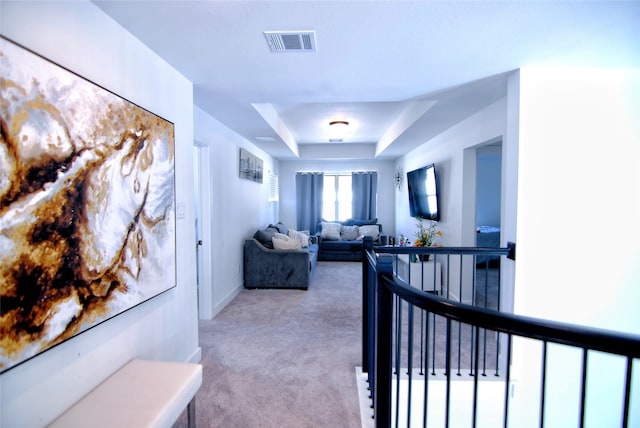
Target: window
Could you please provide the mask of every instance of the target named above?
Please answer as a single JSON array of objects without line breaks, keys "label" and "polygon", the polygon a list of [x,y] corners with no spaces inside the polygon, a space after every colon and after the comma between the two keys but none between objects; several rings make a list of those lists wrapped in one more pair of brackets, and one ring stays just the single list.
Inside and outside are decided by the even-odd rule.
[{"label": "window", "polygon": [[269,193],[268,202],[278,202],[279,200],[279,179],[277,175],[271,172],[269,174]]},{"label": "window", "polygon": [[346,220],[352,216],[352,178],[351,174],[340,175],[338,174],[326,174],[325,172],[323,186],[323,201],[322,218],[329,221],[341,221]]}]

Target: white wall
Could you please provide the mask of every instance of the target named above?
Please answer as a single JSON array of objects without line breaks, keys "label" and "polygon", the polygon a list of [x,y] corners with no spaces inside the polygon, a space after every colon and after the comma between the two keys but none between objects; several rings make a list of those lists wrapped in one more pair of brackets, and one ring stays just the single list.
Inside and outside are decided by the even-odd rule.
[{"label": "white wall", "polygon": [[[457,246],[467,243],[473,244],[473,234],[470,238],[463,236],[463,185],[465,170],[465,149],[486,143],[504,135],[506,127],[506,100],[502,99],[454,126],[436,137],[408,153],[397,161],[396,166],[403,171],[403,181],[400,192],[396,193],[396,232],[413,238],[416,230],[415,221],[409,214],[406,173],[431,163],[435,164],[437,178],[441,216],[439,227],[444,233],[441,243],[448,246]],[[475,214],[470,222],[475,226]],[[475,160],[473,160],[473,168],[475,171]]]},{"label": "white wall", "polygon": [[[278,173],[278,162],[257,147],[240,136],[197,107],[194,110],[194,132],[196,142],[209,146],[212,186],[212,211],[211,237],[208,241],[212,243],[211,262],[213,274],[212,295],[211,305],[213,316],[223,308],[243,287],[243,248],[244,240],[253,236],[256,230],[269,224],[277,222],[278,203],[268,202],[269,192],[268,172]],[[242,147],[263,160],[264,179],[263,184],[239,178],[239,152]]]},{"label": "white wall", "polygon": [[0,375],[0,426],[5,427],[31,427],[42,426],[51,421],[110,374],[131,359],[137,357],[178,361],[199,360],[195,278],[192,156],[193,130],[192,84],[93,5],[88,2],[1,2],[0,9],[2,34],[127,99],[174,123],[176,143],[176,202],[185,208],[185,218],[177,220],[177,287],[87,331]]},{"label": "white wall", "polygon": [[[443,234],[438,243],[447,246],[475,246],[476,209],[475,204],[476,168],[476,147],[503,139],[506,132],[507,100],[503,98],[452,127],[441,134],[408,153],[397,161],[397,166],[403,173],[403,181],[400,192],[396,192],[396,235],[403,234],[413,242],[417,228],[415,219],[409,216],[409,209],[406,173],[431,163],[435,165],[438,186],[440,217],[438,228]],[[447,278],[451,287],[445,290],[449,297],[467,302],[472,298],[471,264],[466,262],[461,274],[460,259],[452,258],[449,265],[443,265],[443,278]],[[512,287],[512,278],[503,278],[504,288]],[[506,240],[514,240],[510,233],[502,233],[503,246]],[[503,198],[502,208],[516,203]],[[503,141],[503,150],[509,143]]]},{"label": "white wall", "polygon": [[[466,163],[470,163],[469,148],[503,134],[502,201],[502,245],[509,241],[517,242],[517,262],[503,265],[501,282],[506,285],[502,306],[527,315],[640,334],[640,317],[637,307],[640,297],[640,172],[637,166],[640,135],[640,71],[527,67],[509,76],[507,98],[462,122],[397,161],[403,173],[434,161],[438,169],[445,245],[466,245],[464,218],[467,208],[464,202]],[[547,424],[555,426],[576,426],[580,353],[551,345],[547,392]],[[514,346],[512,377],[516,380],[510,415],[512,426],[537,426],[541,347],[518,341]],[[624,361],[591,354],[588,367],[596,369],[590,373],[587,418],[592,426],[605,426],[605,417],[619,417]],[[396,202],[396,231],[412,237],[415,222],[409,217],[406,187],[404,182]],[[633,385],[631,427],[640,424],[640,373],[635,369]]]},{"label": "white wall", "polygon": [[[640,335],[640,222],[640,170],[637,165],[640,139],[640,70],[588,69],[549,67],[524,67],[520,73],[520,130],[518,195],[517,254],[515,312],[538,317],[632,333]],[[549,426],[575,426],[581,353],[552,346],[550,350],[552,365],[547,376]],[[587,422],[589,426],[613,426],[604,418],[620,418],[624,361],[591,353],[589,359]],[[536,401],[539,381],[535,378],[541,363],[541,350],[518,342],[514,352],[517,373],[523,383],[513,402],[531,426],[538,426],[537,415],[526,415],[532,401],[525,393],[530,392]],[[629,427],[640,424],[640,374],[635,370],[631,408],[635,409]]]},{"label": "white wall", "polygon": [[375,160],[347,161],[321,160],[294,160],[294,161],[280,161],[280,220],[291,227],[296,227],[297,222],[296,211],[296,190],[295,177],[297,172],[319,172],[336,173],[360,171],[376,171],[378,175],[378,194],[377,215],[379,223],[383,225],[383,233],[390,235],[395,234],[394,228],[395,216],[394,198],[396,190],[393,183],[394,171],[392,161]]},{"label": "white wall", "polygon": [[[640,171],[637,164],[640,138],[640,70],[563,69],[528,67],[521,70],[521,99],[518,242],[520,259],[518,276],[519,290],[517,308],[520,312],[547,318],[640,333],[640,315],[637,310],[640,294]],[[549,246],[560,246],[561,251],[550,257]],[[574,310],[565,310],[568,302]]]}]

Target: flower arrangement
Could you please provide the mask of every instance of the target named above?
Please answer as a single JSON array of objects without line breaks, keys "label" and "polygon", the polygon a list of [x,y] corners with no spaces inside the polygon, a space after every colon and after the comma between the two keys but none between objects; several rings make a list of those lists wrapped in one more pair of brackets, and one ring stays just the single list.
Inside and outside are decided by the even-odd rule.
[{"label": "flower arrangement", "polygon": [[440,246],[436,243],[433,241],[438,237],[443,236],[442,232],[438,230],[434,221],[431,221],[427,228],[423,223],[423,219],[420,217],[416,217],[418,230],[415,234],[417,238],[414,243],[414,246],[420,247],[433,246]]}]

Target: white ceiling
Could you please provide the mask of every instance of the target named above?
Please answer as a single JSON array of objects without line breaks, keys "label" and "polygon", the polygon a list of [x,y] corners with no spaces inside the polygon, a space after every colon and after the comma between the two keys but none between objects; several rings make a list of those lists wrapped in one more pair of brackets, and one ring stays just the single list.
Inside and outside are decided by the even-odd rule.
[{"label": "white ceiling", "polygon": [[[520,2],[452,1],[98,1],[94,3],[194,83],[194,103],[221,122],[278,159],[313,158],[317,157],[394,159],[506,94],[506,74],[522,66],[534,64],[573,66],[640,67],[640,1],[615,2],[547,1]],[[271,53],[263,31],[308,31],[316,31],[317,52]],[[333,135],[327,123],[340,118],[351,122],[347,134]],[[328,139],[338,137],[344,142],[328,143]],[[260,141],[256,137],[272,137],[274,141]],[[318,150],[330,144],[330,150]]]}]

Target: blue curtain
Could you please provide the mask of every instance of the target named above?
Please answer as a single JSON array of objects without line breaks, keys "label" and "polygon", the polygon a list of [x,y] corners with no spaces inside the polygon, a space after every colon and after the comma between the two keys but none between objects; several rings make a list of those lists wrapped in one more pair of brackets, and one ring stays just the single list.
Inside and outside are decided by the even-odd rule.
[{"label": "blue curtain", "polygon": [[322,215],[323,183],[323,173],[296,173],[296,198],[297,220],[297,230],[309,230],[311,234],[315,234],[317,225],[321,221]]},{"label": "blue curtain", "polygon": [[377,172],[354,172],[352,175],[352,217],[355,219],[372,219],[376,218],[377,192]]}]

